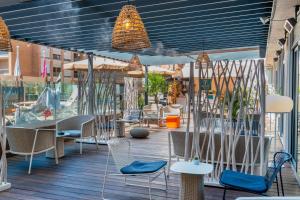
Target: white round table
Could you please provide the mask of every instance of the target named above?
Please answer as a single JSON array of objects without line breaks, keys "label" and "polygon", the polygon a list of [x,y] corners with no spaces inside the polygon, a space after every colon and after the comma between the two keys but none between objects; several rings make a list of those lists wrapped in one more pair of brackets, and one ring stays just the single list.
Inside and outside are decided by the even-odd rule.
[{"label": "white round table", "polygon": [[196,165],[191,162],[181,161],[183,162],[177,162],[172,165],[170,169],[174,172],[179,173],[180,173],[181,177],[180,196],[180,200],[204,200],[204,175],[211,173],[213,170],[213,165],[204,163],[200,163],[199,165]]}]

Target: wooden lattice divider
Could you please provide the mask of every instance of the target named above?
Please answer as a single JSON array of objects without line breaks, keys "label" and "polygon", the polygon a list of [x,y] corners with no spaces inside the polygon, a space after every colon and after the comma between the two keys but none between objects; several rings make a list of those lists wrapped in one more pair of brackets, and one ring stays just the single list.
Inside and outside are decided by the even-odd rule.
[{"label": "wooden lattice divider", "polygon": [[[225,60],[223,61],[215,61],[204,67],[200,64],[198,77],[199,89],[195,94],[195,98],[192,101],[193,108],[194,132],[194,139],[192,149],[194,157],[196,153],[203,162],[214,164],[215,171],[209,176],[210,180],[217,180],[221,172],[225,169],[230,169],[246,173],[256,174],[258,166],[254,163],[259,163],[260,174],[263,174],[267,162],[264,151],[265,138],[264,131],[265,104],[264,94],[265,87],[264,76],[264,68],[262,60],[251,60],[231,61]],[[237,149],[237,145],[241,137],[244,139],[244,149]],[[241,164],[237,162],[236,151],[243,152]],[[254,146],[254,136],[258,136],[259,140],[256,149]],[[218,148],[215,147],[218,143]]]},{"label": "wooden lattice divider", "polygon": [[6,144],[7,140],[6,133],[5,114],[5,101],[3,93],[3,88],[1,83],[0,86],[0,121],[1,119],[0,128],[0,142],[1,148],[2,154],[1,152],[0,169],[0,191],[2,191],[10,188],[11,186],[11,184],[7,182],[7,167],[6,148]]},{"label": "wooden lattice divider", "polygon": [[[110,139],[114,132],[115,126],[115,122],[116,108],[115,103],[116,84],[115,80],[116,76],[115,72],[99,72],[95,71],[93,75],[93,89],[94,93],[89,95],[88,84],[88,73],[84,72],[79,72],[78,75],[78,108],[78,114],[83,115],[88,114],[89,102],[94,102],[93,109],[93,115],[95,115],[96,123],[97,137],[99,141],[106,141]],[[93,100],[89,101],[90,98],[93,98]]]},{"label": "wooden lattice divider", "polygon": [[141,80],[140,78],[126,77],[124,77],[124,114],[124,118],[126,118],[129,114],[130,116],[130,111],[139,109],[138,104],[138,97],[139,83]]}]

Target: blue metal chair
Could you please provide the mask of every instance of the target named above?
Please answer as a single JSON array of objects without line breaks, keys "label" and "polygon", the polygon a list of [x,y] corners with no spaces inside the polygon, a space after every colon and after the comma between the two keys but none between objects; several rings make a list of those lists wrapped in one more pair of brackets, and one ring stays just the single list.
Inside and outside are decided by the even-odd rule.
[{"label": "blue metal chair", "polygon": [[[102,187],[102,199],[105,199],[104,194],[105,184],[108,176],[120,176],[124,177],[125,184],[134,186],[145,187],[141,184],[137,185],[138,184],[129,183],[128,180],[130,177],[143,176],[148,178],[148,184],[144,186],[148,187],[150,200],[151,200],[152,196],[151,192],[152,188],[152,182],[162,174],[164,174],[165,184],[165,190],[167,191],[168,186],[167,183],[167,179],[166,170],[167,162],[162,160],[148,162],[144,161],[135,160],[130,153],[131,143],[127,138],[115,138],[108,141],[108,145],[109,149],[108,153],[104,179]],[[111,153],[115,164],[118,170],[114,173],[109,173],[109,159]],[[155,189],[161,189],[160,187]]]},{"label": "blue metal chair", "polygon": [[273,159],[273,166],[268,168],[265,176],[259,176],[246,174],[230,170],[224,170],[220,177],[220,184],[224,187],[223,200],[225,200],[226,190],[237,190],[267,196],[265,193],[270,189],[274,181],[276,181],[277,187],[277,191],[278,197],[280,194],[279,190],[278,177],[277,178],[279,172],[282,194],[284,197],[284,189],[282,180],[281,169],[283,164],[290,161],[293,157],[291,155],[285,152],[275,152]]}]

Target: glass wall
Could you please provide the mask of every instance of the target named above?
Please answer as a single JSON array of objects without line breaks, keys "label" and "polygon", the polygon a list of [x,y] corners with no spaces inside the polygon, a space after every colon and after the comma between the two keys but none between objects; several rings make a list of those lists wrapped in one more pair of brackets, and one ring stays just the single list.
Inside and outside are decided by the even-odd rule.
[{"label": "glass wall", "polygon": [[290,149],[295,161],[295,164],[298,175],[300,175],[300,108],[300,79],[300,75],[299,54],[299,49],[298,47],[293,50],[293,66],[292,70],[293,74],[292,79],[292,83],[297,83],[295,84],[291,84],[292,90],[292,95],[294,102],[294,108],[292,113],[291,132]]},{"label": "glass wall", "polygon": [[78,91],[76,83],[50,83],[35,81],[37,82],[31,81],[29,82],[25,81],[10,80],[12,81],[1,81],[5,109],[6,125],[16,125],[20,126],[25,125],[29,123],[36,123],[54,120],[57,120],[76,115],[77,113],[77,107]]}]

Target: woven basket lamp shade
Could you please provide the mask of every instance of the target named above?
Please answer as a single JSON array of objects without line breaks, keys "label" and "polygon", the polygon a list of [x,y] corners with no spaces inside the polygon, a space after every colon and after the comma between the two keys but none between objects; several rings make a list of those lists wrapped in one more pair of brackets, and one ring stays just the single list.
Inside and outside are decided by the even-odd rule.
[{"label": "woven basket lamp shade", "polygon": [[151,47],[147,32],[145,28],[141,18],[135,6],[131,5],[126,5],[124,6],[123,6],[115,23],[115,24],[112,35],[112,48],[119,50],[126,51],[141,50],[139,49],[147,48]]},{"label": "woven basket lamp shade", "polygon": [[196,61],[196,68],[199,68],[201,64],[202,67],[206,67],[210,65],[210,59],[207,53],[205,52],[203,52],[199,54]]},{"label": "woven basket lamp shade", "polygon": [[129,64],[129,69],[132,70],[137,70],[142,71],[142,65],[138,56],[137,55],[133,55],[133,56],[130,61]]},{"label": "woven basket lamp shade", "polygon": [[7,51],[11,52],[12,50],[12,48],[10,38],[10,34],[8,28],[5,23],[3,19],[0,16],[0,51]]}]

